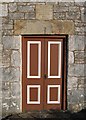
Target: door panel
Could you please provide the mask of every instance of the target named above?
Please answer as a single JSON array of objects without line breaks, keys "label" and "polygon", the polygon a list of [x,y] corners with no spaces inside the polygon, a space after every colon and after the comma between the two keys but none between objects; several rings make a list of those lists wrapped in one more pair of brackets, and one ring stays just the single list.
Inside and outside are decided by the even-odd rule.
[{"label": "door panel", "polygon": [[27,78],[40,78],[41,76],[41,42],[39,41],[27,41]]},{"label": "door panel", "polygon": [[63,97],[63,90],[61,90],[65,88],[63,87],[64,81],[64,66],[63,68],[64,64],[63,59],[64,59],[63,54],[63,43],[65,39],[64,38],[66,37],[48,37],[44,36],[40,37],[41,36],[32,37],[34,36],[26,37],[24,36],[22,39],[22,55],[23,59],[22,64],[22,73],[23,73],[22,77],[23,81],[22,86],[22,93],[23,99],[22,97],[23,110],[38,110],[47,109],[45,110],[52,109],[56,109],[61,110],[63,106],[64,98],[66,97]]},{"label": "door panel", "polygon": [[60,78],[61,76],[61,42],[59,41],[48,41],[48,78]]}]

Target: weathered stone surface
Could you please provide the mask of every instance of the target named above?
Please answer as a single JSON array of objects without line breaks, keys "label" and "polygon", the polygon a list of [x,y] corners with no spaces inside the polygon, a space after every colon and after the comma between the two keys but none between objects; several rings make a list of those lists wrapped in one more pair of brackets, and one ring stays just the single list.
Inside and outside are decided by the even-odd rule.
[{"label": "weathered stone surface", "polygon": [[70,6],[68,7],[73,6],[74,6],[74,1],[70,2],[61,2],[60,0],[59,5],[60,6]]},{"label": "weathered stone surface", "polygon": [[3,44],[0,44],[0,52],[2,52],[3,48]]},{"label": "weathered stone surface", "polygon": [[13,29],[13,25],[11,24],[3,24],[2,27],[3,31],[5,28],[6,30]]},{"label": "weathered stone surface", "polygon": [[10,93],[12,98],[19,97],[20,95],[20,86],[19,82],[14,82],[9,85],[11,86]]},{"label": "weathered stone surface", "polygon": [[29,3],[22,2],[18,2],[17,5],[27,5]]},{"label": "weathered stone surface", "polygon": [[8,99],[9,99],[10,95],[10,89],[8,90],[4,90],[2,91],[3,95],[2,93],[2,99],[5,99],[3,98]]},{"label": "weathered stone surface", "polygon": [[81,18],[82,22],[86,22],[86,7],[81,7]]},{"label": "weathered stone surface", "polygon": [[14,12],[17,11],[17,4],[15,3],[10,3],[9,6],[9,10],[10,12]]},{"label": "weathered stone surface", "polygon": [[85,6],[85,2],[83,1],[77,1],[79,2],[75,2],[76,7],[77,6],[81,6],[81,7]]},{"label": "weathered stone surface", "polygon": [[3,41],[4,49],[20,49],[20,36],[3,36]]},{"label": "weathered stone surface", "polygon": [[70,11],[77,12],[81,12],[80,11],[79,7],[73,6],[72,8],[70,5],[69,10]]},{"label": "weathered stone surface", "polygon": [[0,16],[7,16],[8,14],[8,5],[6,4],[0,4],[0,9],[1,13],[0,11]]},{"label": "weathered stone surface", "polygon": [[2,24],[14,25],[13,24],[13,20],[9,20],[7,17],[3,17],[2,20]]},{"label": "weathered stone surface", "polygon": [[19,81],[20,79],[20,72],[19,68],[7,67],[6,69],[4,66],[2,73],[3,74],[2,79],[4,81]]},{"label": "weathered stone surface", "polygon": [[62,7],[61,5],[61,7],[57,5],[54,5],[54,12],[59,12],[57,13],[62,12],[67,12],[68,11],[68,7]]},{"label": "weathered stone surface", "polygon": [[73,88],[77,88],[78,84],[78,78],[76,77],[68,77],[68,81],[67,86],[68,84],[68,89],[71,89],[71,92]]},{"label": "weathered stone surface", "polygon": [[53,6],[51,5],[36,5],[36,19],[41,20],[48,20],[53,19]]},{"label": "weathered stone surface", "polygon": [[2,35],[5,36],[10,36],[11,35],[12,37],[14,30],[9,30],[11,29],[7,30],[9,29],[5,30],[6,29],[2,30]]},{"label": "weathered stone surface", "polygon": [[69,51],[69,61],[68,59],[69,64],[74,63],[74,53]]},{"label": "weathered stone surface", "polygon": [[71,76],[84,76],[85,75],[84,72],[84,64],[72,64],[74,65],[69,65],[68,70],[68,75]]},{"label": "weathered stone surface", "polygon": [[85,61],[84,60],[86,56],[85,55],[84,51],[76,51],[74,52],[75,58],[75,63],[84,63]]},{"label": "weathered stone surface", "polygon": [[4,45],[0,44],[0,66],[2,66],[2,54],[3,46]]},{"label": "weathered stone surface", "polygon": [[52,32],[58,34],[73,34],[74,32],[74,25],[73,21],[67,20],[53,20],[51,24],[52,24]]},{"label": "weathered stone surface", "polygon": [[79,50],[84,50],[85,48],[85,37],[83,36],[75,35],[71,35],[73,36],[69,36],[69,49],[70,51]]},{"label": "weathered stone surface", "polygon": [[6,91],[9,90],[10,92],[10,82],[8,81],[9,82],[3,81],[2,82],[2,91]]},{"label": "weathered stone surface", "polygon": [[10,59],[11,54],[11,50],[3,50],[3,57],[2,55],[3,61],[2,60],[3,66],[7,67],[10,66],[11,58]]},{"label": "weathered stone surface", "polygon": [[26,5],[22,6],[18,6],[18,11],[21,12],[34,12],[35,10],[35,5],[31,5],[25,6]]},{"label": "weathered stone surface", "polygon": [[80,89],[72,89],[72,93],[69,97],[69,102],[73,104],[73,103],[77,103],[84,102],[84,97],[83,92],[84,94],[84,89],[78,90]]},{"label": "weathered stone surface", "polygon": [[79,12],[70,11],[66,13],[66,18],[70,20],[79,20],[80,18],[80,12]]},{"label": "weathered stone surface", "polygon": [[2,101],[3,101],[2,108],[2,113],[3,117],[4,115],[8,115],[9,111],[9,108],[10,100],[6,98],[3,98]]},{"label": "weathered stone surface", "polygon": [[61,13],[57,12],[59,13],[54,13],[54,19],[62,19],[60,20],[66,19],[66,13]]},{"label": "weathered stone surface", "polygon": [[56,21],[58,20],[51,21],[47,22],[49,21],[41,21],[33,20],[35,21],[30,21],[26,20],[28,21],[22,20],[16,20],[14,26],[15,34],[29,34],[33,33],[31,34],[35,33],[33,34],[40,33],[44,33],[45,31],[44,31],[46,27],[46,32],[47,33],[53,33],[60,34],[58,33],[63,34],[73,34],[74,30],[74,23],[72,21],[68,21],[67,19],[67,21],[65,20],[61,21],[63,20],[59,21],[61,20]]},{"label": "weathered stone surface", "polygon": [[28,20],[35,19],[36,18],[36,14],[33,12],[29,13],[26,13],[25,15],[25,19],[30,19]]},{"label": "weathered stone surface", "polygon": [[86,23],[81,21],[82,20],[75,20],[75,27],[85,27],[86,25]]},{"label": "weathered stone surface", "polygon": [[20,66],[20,56],[19,51],[14,51],[13,49],[11,56],[11,64],[12,66],[16,66],[16,67]]},{"label": "weathered stone surface", "polygon": [[82,36],[86,31],[86,27],[75,27],[75,33],[81,33]]},{"label": "weathered stone surface", "polygon": [[[25,20],[16,20],[14,26],[15,34],[44,34],[44,32],[48,33],[52,33],[51,25],[50,22],[45,21],[41,21],[33,20],[35,21]],[[44,31],[45,29],[46,27],[46,31]]]},{"label": "weathered stone surface", "polygon": [[[85,84],[85,78],[83,77],[79,77],[78,80],[78,85],[77,83],[78,86],[76,87],[80,88],[84,88]],[[84,93],[85,95],[85,92]]]},{"label": "weathered stone surface", "polygon": [[[15,113],[19,113],[20,111],[20,98],[12,98],[10,99],[9,110],[10,108],[9,112],[12,113],[12,112]],[[17,116],[17,118],[18,118],[18,117]]]},{"label": "weathered stone surface", "polygon": [[15,20],[20,19],[24,19],[24,13],[10,13],[9,16],[10,19],[14,19]]}]

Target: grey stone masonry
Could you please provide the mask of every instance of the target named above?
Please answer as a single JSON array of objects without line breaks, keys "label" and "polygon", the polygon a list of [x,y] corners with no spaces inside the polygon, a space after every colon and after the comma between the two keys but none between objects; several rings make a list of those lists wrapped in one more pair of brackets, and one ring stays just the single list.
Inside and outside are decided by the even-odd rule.
[{"label": "grey stone masonry", "polygon": [[67,50],[68,57],[67,60],[67,109],[76,112],[82,109],[86,108],[86,96],[85,92],[86,88],[86,66],[85,68],[86,62],[86,16],[86,3],[80,0],[80,2],[77,2],[77,0],[40,0],[35,0],[35,2],[32,0],[20,0],[2,0],[2,5],[0,2],[0,18],[2,18],[2,24],[0,24],[0,32],[2,32],[2,38],[0,42],[0,76],[2,80],[0,87],[2,83],[2,95],[0,95],[0,102],[2,99],[2,111],[3,115],[7,115],[12,113],[21,112],[22,112],[22,63],[22,47],[21,36],[19,35],[25,34],[29,35],[30,34],[44,34],[42,35],[48,34],[50,35],[55,34],[68,35]]}]

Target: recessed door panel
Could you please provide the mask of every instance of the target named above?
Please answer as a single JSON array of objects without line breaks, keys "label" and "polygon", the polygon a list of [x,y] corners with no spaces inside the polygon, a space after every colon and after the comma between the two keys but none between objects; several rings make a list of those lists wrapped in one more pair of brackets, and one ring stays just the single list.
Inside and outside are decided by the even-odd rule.
[{"label": "recessed door panel", "polygon": [[27,78],[40,78],[41,74],[41,42],[39,41],[27,41]]}]

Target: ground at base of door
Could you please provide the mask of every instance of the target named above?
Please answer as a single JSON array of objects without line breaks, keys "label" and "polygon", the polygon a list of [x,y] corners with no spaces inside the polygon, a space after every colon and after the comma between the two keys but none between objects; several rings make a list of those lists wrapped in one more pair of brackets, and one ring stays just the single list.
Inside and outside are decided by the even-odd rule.
[{"label": "ground at base of door", "polygon": [[61,111],[51,110],[45,111],[47,110],[39,111],[33,111],[27,112],[16,114],[12,114],[8,116],[7,115],[4,119],[3,117],[2,120],[36,120],[41,119],[39,120],[43,119],[41,120],[45,119],[49,120],[47,119],[56,120],[86,120],[86,109],[85,109],[81,110],[81,111],[76,113],[72,113],[69,111]]}]

